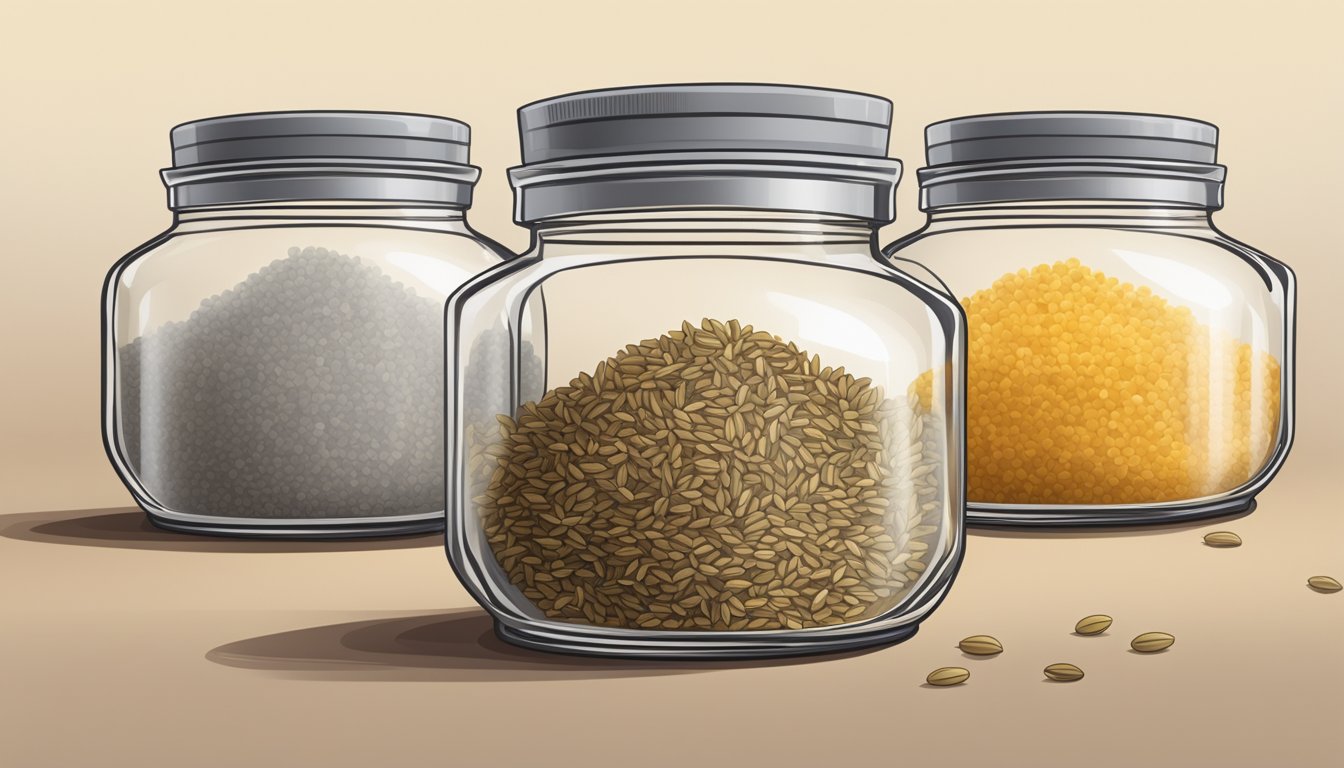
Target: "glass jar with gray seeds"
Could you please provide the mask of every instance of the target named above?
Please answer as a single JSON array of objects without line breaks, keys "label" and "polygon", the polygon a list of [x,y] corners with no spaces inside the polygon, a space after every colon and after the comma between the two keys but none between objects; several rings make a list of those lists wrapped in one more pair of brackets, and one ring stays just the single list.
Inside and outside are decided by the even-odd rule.
[{"label": "glass jar with gray seeds", "polygon": [[104,297],[104,437],[111,462],[154,524],[169,529],[221,535],[331,537],[405,534],[440,529],[443,523],[443,305],[448,294],[470,277],[511,256],[469,227],[464,217],[479,170],[468,164],[469,128],[456,120],[422,115],[355,112],[286,112],[229,116],[186,123],[172,130],[174,165],[163,172],[175,221],[169,230],[119,261],[107,276]]}]

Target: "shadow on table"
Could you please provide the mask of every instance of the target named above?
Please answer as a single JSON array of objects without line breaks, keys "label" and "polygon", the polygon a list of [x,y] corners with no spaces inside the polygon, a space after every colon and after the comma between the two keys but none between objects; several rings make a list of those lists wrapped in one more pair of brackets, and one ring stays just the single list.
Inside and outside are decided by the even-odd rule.
[{"label": "shadow on table", "polygon": [[329,552],[404,549],[442,545],[442,534],[375,539],[329,540],[320,541],[242,539],[182,534],[159,529],[149,522],[144,512],[135,507],[51,511],[0,516],[0,537],[23,541],[81,546],[190,552],[260,553]]},{"label": "shadow on table", "polygon": [[1221,516],[1188,521],[1159,523],[1143,526],[1119,526],[1073,527],[1040,526],[1018,527],[967,527],[967,535],[991,538],[1028,539],[1096,539],[1164,535],[1203,528],[1235,521],[1250,515],[1255,510],[1246,510]]},{"label": "shadow on table", "polygon": [[300,629],[241,640],[214,648],[205,655],[208,660],[224,666],[265,671],[283,678],[332,681],[402,681],[451,682],[536,681],[660,676],[734,669],[789,665],[863,655],[867,650],[821,656],[763,660],[711,661],[702,662],[623,660],[543,653],[509,645],[496,637],[489,616],[477,609],[426,615],[369,620]]}]

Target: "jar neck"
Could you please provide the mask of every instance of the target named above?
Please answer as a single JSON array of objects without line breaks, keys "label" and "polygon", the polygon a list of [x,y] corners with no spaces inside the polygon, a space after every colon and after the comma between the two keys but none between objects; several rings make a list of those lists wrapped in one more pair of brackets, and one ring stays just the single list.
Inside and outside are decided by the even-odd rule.
[{"label": "jar neck", "polygon": [[344,201],[300,201],[302,202],[260,203],[179,209],[174,212],[174,229],[181,232],[247,227],[282,226],[392,226],[439,230],[453,230],[465,227],[465,209],[459,206],[397,205],[384,202]]},{"label": "jar neck", "polygon": [[928,229],[944,229],[1023,226],[1028,227],[1056,226],[1143,227],[1170,229],[1211,229],[1211,209],[1200,207],[1131,202],[1063,201],[1047,201],[1030,203],[1010,202],[939,208],[929,212]]},{"label": "jar neck", "polygon": [[831,251],[835,246],[872,247],[876,242],[876,223],[852,218],[752,210],[684,210],[658,213],[644,212],[612,213],[567,217],[540,222],[533,227],[537,244],[545,249],[566,250],[573,246],[581,246],[587,250],[613,248],[628,251],[644,248],[659,249],[671,245],[692,246],[774,246],[819,247]]}]

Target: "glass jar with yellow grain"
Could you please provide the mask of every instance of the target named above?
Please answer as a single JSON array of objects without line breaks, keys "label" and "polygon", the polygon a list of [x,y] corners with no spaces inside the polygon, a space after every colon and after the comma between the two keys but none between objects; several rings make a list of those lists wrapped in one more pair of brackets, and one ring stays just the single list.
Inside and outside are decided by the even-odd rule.
[{"label": "glass jar with yellow grain", "polygon": [[929,125],[926,133],[928,166],[920,171],[921,207],[929,213],[927,225],[883,251],[899,266],[913,262],[936,273],[962,302],[968,317],[968,521],[983,525],[1110,525],[1186,519],[1246,511],[1283,462],[1292,441],[1295,281],[1289,267],[1221,233],[1210,216],[1221,207],[1225,168],[1216,161],[1217,127],[1185,118],[1126,113],[1040,112],[963,117]]}]

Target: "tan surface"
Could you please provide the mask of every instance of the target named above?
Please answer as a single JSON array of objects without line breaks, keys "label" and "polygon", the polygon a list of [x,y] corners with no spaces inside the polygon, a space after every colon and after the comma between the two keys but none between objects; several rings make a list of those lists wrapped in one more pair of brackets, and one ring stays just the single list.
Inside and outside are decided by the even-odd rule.
[{"label": "tan surface", "polygon": [[[0,518],[7,629],[0,636],[0,742],[18,766],[457,765],[538,766],[832,765],[1157,766],[1328,766],[1344,749],[1339,723],[1344,666],[1338,649],[1344,594],[1320,595],[1304,586],[1312,573],[1341,573],[1339,516],[1322,517],[1316,495],[1289,476],[1266,494],[1261,511],[1238,522],[1152,534],[1048,540],[973,535],[965,566],[949,598],[915,638],[901,645],[860,655],[798,662],[689,665],[590,661],[514,650],[492,638],[488,621],[452,579],[435,537],[364,549],[204,541],[143,530],[138,511],[113,509]],[[993,633],[1006,647],[997,659],[966,658],[955,646],[962,636]],[[1176,635],[1174,648],[1153,657],[1129,652],[1128,640],[1150,629]],[[946,664],[968,667],[971,681],[957,689],[924,688],[924,675]],[[1116,617],[1108,634],[1087,638],[1071,634],[1076,619],[1098,611]],[[1247,543],[1235,551],[1205,548],[1200,536],[1215,527],[1238,530]],[[1041,669],[1054,661],[1078,664],[1087,676],[1072,685],[1046,682]]]},{"label": "tan surface", "polygon": [[[0,636],[0,765],[526,765],[719,764],[1325,766],[1344,749],[1344,664],[1335,639],[1344,629],[1344,596],[1310,593],[1304,579],[1319,572],[1344,578],[1344,521],[1333,485],[1344,455],[1339,328],[1344,326],[1339,228],[1343,67],[1335,34],[1344,17],[1335,3],[963,3],[677,4],[641,19],[638,4],[406,4],[100,4],[87,8],[11,3],[0,10],[4,158],[1,306],[7,352],[0,381],[0,514]],[[228,112],[288,108],[387,108],[457,115],[475,126],[474,160],[486,169],[472,221],[510,246],[523,247],[527,235],[512,226],[504,169],[517,159],[513,108],[526,101],[575,89],[633,83],[716,79],[798,82],[874,91],[896,100],[892,153],[917,168],[923,124],[956,114],[1028,108],[1112,108],[1196,115],[1223,127],[1221,159],[1231,167],[1224,230],[1290,262],[1302,280],[1298,447],[1255,515],[1233,523],[1142,535],[1066,538],[975,536],[950,598],[912,642],[870,654],[806,663],[701,667],[603,664],[525,654],[499,647],[454,580],[435,541],[339,548],[201,542],[141,530],[135,513],[87,511],[130,503],[104,459],[98,437],[98,289],[114,258],[168,223],[155,171],[168,162],[167,128],[183,120]],[[996,660],[965,660],[953,646],[964,634],[994,633],[1008,649]],[[1159,657],[1128,654],[1127,639],[1144,630],[1172,631],[1178,643]],[[971,682],[952,691],[921,688],[925,673],[947,663],[970,667]],[[913,179],[907,178],[889,239],[918,225]],[[1098,610],[1117,617],[1108,637],[1071,636],[1075,619]],[[1068,685],[1044,683],[1039,670],[1055,660],[1079,663],[1088,677]],[[1198,537],[1215,526],[1236,529],[1247,541],[1239,550],[1208,550]]]}]

